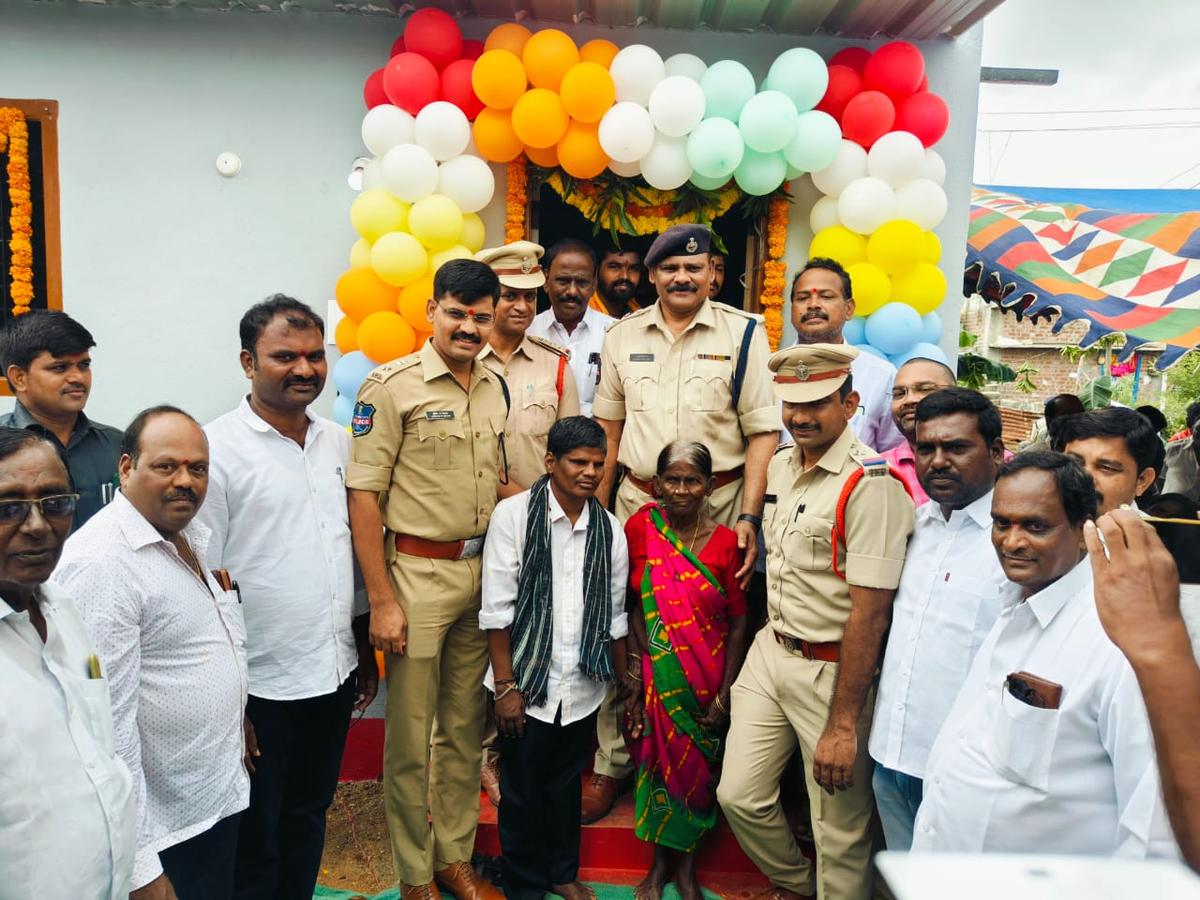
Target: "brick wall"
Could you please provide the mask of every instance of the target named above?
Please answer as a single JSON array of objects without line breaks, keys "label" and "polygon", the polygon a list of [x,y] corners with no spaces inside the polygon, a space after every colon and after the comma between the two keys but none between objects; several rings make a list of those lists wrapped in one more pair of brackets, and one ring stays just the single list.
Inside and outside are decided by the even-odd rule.
[{"label": "brick wall", "polygon": [[1013,409],[1001,406],[999,410],[1002,423],[1002,438],[1006,446],[1011,450],[1016,451],[1018,445],[1029,438],[1034,424],[1040,416],[1038,412]]}]

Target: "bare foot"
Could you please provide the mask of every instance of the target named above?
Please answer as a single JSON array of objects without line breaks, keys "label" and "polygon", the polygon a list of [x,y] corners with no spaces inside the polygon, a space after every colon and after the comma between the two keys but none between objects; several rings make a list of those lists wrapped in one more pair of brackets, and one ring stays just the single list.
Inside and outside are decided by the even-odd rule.
[{"label": "bare foot", "polygon": [[556,884],[551,886],[550,892],[562,897],[566,900],[597,900],[597,896],[594,890],[589,886],[577,880],[567,884]]},{"label": "bare foot", "polygon": [[702,900],[702,892],[696,876],[694,867],[695,859],[694,853],[682,854],[680,863],[675,875],[674,882],[680,895],[681,900]]},{"label": "bare foot", "polygon": [[643,879],[634,889],[634,900],[661,900],[664,887],[670,878],[670,869],[669,862],[663,848],[656,845],[654,862],[651,868]]}]

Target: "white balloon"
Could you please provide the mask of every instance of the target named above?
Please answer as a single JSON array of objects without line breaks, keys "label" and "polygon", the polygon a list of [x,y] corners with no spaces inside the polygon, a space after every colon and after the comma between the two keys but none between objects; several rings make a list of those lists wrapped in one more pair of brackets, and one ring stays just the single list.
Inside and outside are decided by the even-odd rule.
[{"label": "white balloon", "polygon": [[363,144],[376,156],[382,156],[393,147],[402,144],[414,142],[414,130],[415,120],[408,112],[393,105],[383,104],[370,109],[363,118],[361,129]]},{"label": "white balloon", "polygon": [[378,157],[373,159],[363,168],[362,179],[362,190],[369,190],[379,188],[385,188],[385,184],[383,178],[381,161]]},{"label": "white balloon", "polygon": [[619,162],[611,159],[608,168],[615,174],[622,177],[630,178],[639,176],[641,171],[639,161],[627,162]]},{"label": "white balloon", "polygon": [[896,218],[907,219],[914,222],[924,230],[933,230],[944,218],[948,208],[948,201],[943,188],[933,181],[925,178],[918,178],[908,182],[895,192]]},{"label": "white balloon", "polygon": [[897,189],[911,180],[920,176],[925,163],[925,150],[919,139],[913,134],[903,131],[894,131],[883,135],[872,146],[868,154],[868,172],[870,176],[886,181],[893,189]]},{"label": "white balloon", "polygon": [[401,200],[414,202],[436,191],[438,180],[438,168],[437,163],[429,152],[416,144],[401,144],[388,151],[381,160],[382,176],[387,189]]},{"label": "white balloon", "polygon": [[665,71],[667,76],[683,76],[699,82],[707,69],[707,64],[698,56],[688,53],[677,53],[666,59],[665,64]]},{"label": "white balloon", "polygon": [[657,84],[650,95],[649,104],[650,117],[657,130],[665,135],[676,137],[686,135],[696,127],[703,118],[705,107],[705,95],[698,82],[685,76],[669,76]]},{"label": "white balloon", "polygon": [[609,71],[615,85],[617,103],[628,101],[647,107],[650,95],[655,86],[666,77],[665,63],[657,52],[647,45],[635,44],[621,49],[612,60]]},{"label": "white balloon", "polygon": [[907,218],[897,213],[896,195],[891,186],[881,179],[864,176],[853,181],[842,190],[838,198],[838,214],[841,221],[846,227],[861,234],[869,234],[886,222],[896,218]]},{"label": "white balloon", "polygon": [[825,168],[811,173],[812,180],[817,189],[828,196],[837,197],[849,183],[867,175],[867,152],[855,142],[842,139],[835,161]]},{"label": "white balloon", "polygon": [[490,166],[481,158],[464,155],[443,162],[439,168],[437,192],[446,196],[455,202],[464,213],[478,212],[491,202],[495,189],[495,180]]},{"label": "white balloon", "polygon": [[946,175],[946,165],[944,160],[938,152],[932,149],[925,149],[925,158],[920,177],[933,181],[940,186],[944,186]]},{"label": "white balloon", "polygon": [[435,160],[441,161],[450,159],[463,153],[471,139],[471,127],[464,113],[454,104],[444,101],[435,101],[422,108],[417,115],[415,123],[415,132],[416,142],[430,153]]},{"label": "white balloon", "polygon": [[838,212],[838,198],[829,196],[823,196],[816,201],[810,212],[810,227],[814,235],[828,227],[841,224]]},{"label": "white balloon", "polygon": [[673,190],[684,184],[692,174],[692,168],[687,156],[687,138],[657,134],[650,150],[640,161],[641,174],[650,186],[659,190]]},{"label": "white balloon", "polygon": [[601,119],[598,131],[599,142],[607,155],[615,161],[629,163],[639,160],[649,151],[654,141],[655,131],[650,115],[646,108],[634,102],[627,101],[615,104]]}]

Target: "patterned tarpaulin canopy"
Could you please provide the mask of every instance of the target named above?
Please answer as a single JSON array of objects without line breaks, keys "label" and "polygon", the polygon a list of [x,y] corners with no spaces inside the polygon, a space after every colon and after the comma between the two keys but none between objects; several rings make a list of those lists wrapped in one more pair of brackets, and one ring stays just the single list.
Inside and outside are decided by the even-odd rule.
[{"label": "patterned tarpaulin canopy", "polygon": [[969,224],[964,293],[980,293],[985,299],[1022,316],[1058,318],[1054,330],[1081,318],[1090,326],[1079,345],[1086,348],[1111,332],[1122,332],[1127,338],[1117,357],[1125,361],[1146,343],[1162,343],[1167,348],[1156,365],[1163,370],[1200,343],[1200,190],[1081,190],[986,186],[973,189]]}]

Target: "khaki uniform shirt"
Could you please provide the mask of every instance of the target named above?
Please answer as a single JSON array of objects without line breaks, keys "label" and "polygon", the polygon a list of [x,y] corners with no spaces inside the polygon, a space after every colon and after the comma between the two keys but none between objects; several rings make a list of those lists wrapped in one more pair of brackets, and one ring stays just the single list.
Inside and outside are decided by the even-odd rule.
[{"label": "khaki uniform shirt", "polygon": [[464,390],[428,340],[420,351],[375,369],[359,389],[352,427],[351,458],[345,484],[350,488],[384,493],[383,518],[387,530],[437,541],[460,540],[484,534],[497,499],[499,443],[505,427],[506,407],[498,377],[483,365],[473,365],[469,392]]},{"label": "khaki uniform shirt", "polygon": [[866,459],[877,458],[875,452],[859,441],[849,427],[807,472],[803,470],[799,448],[782,448],[770,461],[763,524],[768,553],[767,566],[769,625],[781,633],[813,642],[840,642],[851,607],[849,585],[894,590],[899,584],[907,543],[914,526],[914,506],[901,482],[889,475],[883,466],[870,467],[854,489],[845,510],[845,546],[837,546],[837,566],[846,576],[845,581],[833,572],[833,533],[837,504],[845,481]]},{"label": "khaki uniform shirt", "polygon": [[675,439],[702,441],[711,452],[714,472],[729,471],[745,464],[746,437],[759,433],[776,432],[780,429],[779,407],[772,390],[772,377],[767,365],[769,351],[764,327],[757,325],[751,342],[739,404],[733,408],[732,383],[746,323],[754,317],[722,304],[706,300],[686,330],[676,339],[663,321],[659,303],[629,314],[610,327],[602,349],[600,382],[593,405],[593,415],[598,419],[625,420],[617,459],[640,478],[649,480],[655,474],[656,460],[662,448]]},{"label": "khaki uniform shirt", "polygon": [[506,425],[505,438],[509,478],[527,489],[546,471],[544,460],[549,430],[556,420],[580,414],[578,391],[564,348],[542,338],[527,336],[504,364],[489,345],[477,357],[494,372],[504,378],[510,391],[511,403]]}]

